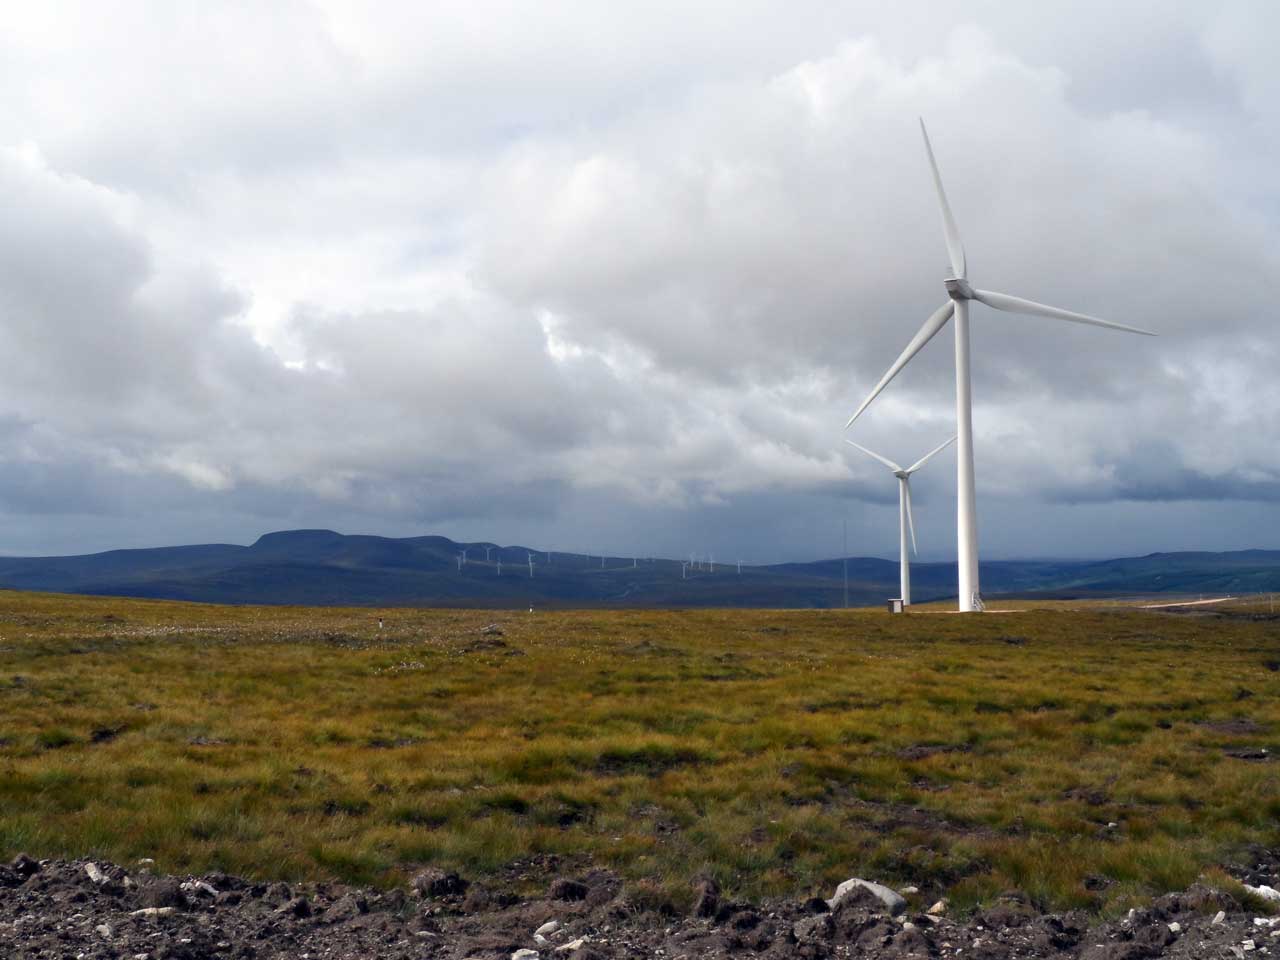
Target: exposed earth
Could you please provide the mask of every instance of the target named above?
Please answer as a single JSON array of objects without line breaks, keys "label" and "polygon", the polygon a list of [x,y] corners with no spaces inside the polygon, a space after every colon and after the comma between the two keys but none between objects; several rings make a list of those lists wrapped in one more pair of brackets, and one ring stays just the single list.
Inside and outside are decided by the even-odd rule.
[{"label": "exposed earth", "polygon": [[[1095,922],[1085,915],[1040,913],[1025,896],[1012,891],[978,914],[956,918],[909,887],[900,892],[856,886],[841,899],[747,904],[728,901],[709,881],[698,886],[690,915],[679,915],[657,891],[624,893],[620,879],[606,871],[561,872],[554,857],[512,866],[511,888],[532,878],[550,878],[542,896],[518,898],[500,884],[480,885],[436,869],[417,875],[408,889],[374,891],[329,884],[258,883],[224,874],[184,877],[154,875],[146,860],[127,868],[95,861],[39,861],[21,855],[0,871],[0,956],[16,958],[129,958],[133,960],[196,960],[200,958],[388,958],[587,960],[591,958],[708,958],[760,956],[770,958],[1014,958],[1075,957],[1098,960],[1267,956],[1280,949],[1280,921],[1204,883],[1166,896],[1118,921]],[[1250,865],[1232,869],[1246,884],[1274,886],[1279,863],[1272,853],[1257,850]]]}]

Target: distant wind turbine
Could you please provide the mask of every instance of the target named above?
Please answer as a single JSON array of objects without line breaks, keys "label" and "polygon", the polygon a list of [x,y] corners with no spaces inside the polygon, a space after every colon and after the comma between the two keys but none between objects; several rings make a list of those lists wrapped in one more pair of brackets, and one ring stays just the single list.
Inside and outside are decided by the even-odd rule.
[{"label": "distant wind turbine", "polygon": [[941,209],[952,275],[943,281],[950,300],[932,314],[849,420],[847,430],[887,385],[943,326],[954,314],[957,424],[957,546],[959,605],[961,612],[982,609],[979,582],[970,371],[969,302],[975,300],[1002,311],[1053,318],[1152,336],[1151,332],[1009,295],[973,288],[967,279],[965,255],[956,224],[946,197],[926,129],[921,119],[921,130]]},{"label": "distant wind turbine", "polygon": [[909,479],[912,474],[920,469],[929,459],[955,441],[957,437],[952,437],[927,454],[910,467],[905,469],[885,457],[849,440],[846,442],[888,467],[899,480],[900,532],[900,585],[903,607],[909,606],[911,602],[910,585],[910,568],[907,548],[908,530],[910,535],[912,553],[917,553],[917,548],[914,527]]}]

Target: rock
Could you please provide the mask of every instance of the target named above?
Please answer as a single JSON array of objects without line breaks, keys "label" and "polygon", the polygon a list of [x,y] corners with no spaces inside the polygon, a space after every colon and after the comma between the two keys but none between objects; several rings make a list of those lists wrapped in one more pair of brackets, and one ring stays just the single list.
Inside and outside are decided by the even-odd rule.
[{"label": "rock", "polygon": [[10,868],[21,877],[25,879],[28,878],[41,870],[41,864],[24,853],[20,853],[10,862]]},{"label": "rock", "polygon": [[929,957],[933,955],[934,951],[932,942],[928,935],[912,924],[907,924],[892,940],[892,948],[902,955],[909,956]]},{"label": "rock", "polygon": [[437,868],[429,868],[414,877],[411,886],[418,895],[424,897],[435,897],[463,895],[469,885],[467,881],[454,872],[447,872]]},{"label": "rock", "polygon": [[1268,885],[1252,886],[1244,883],[1245,889],[1257,896],[1267,900],[1276,901],[1280,901],[1280,891]]},{"label": "rock", "polygon": [[927,914],[935,917],[943,915],[947,909],[948,903],[947,898],[942,898],[937,901],[927,910]]},{"label": "rock", "polygon": [[704,879],[695,884],[694,890],[695,898],[693,909],[693,915],[697,917],[710,918],[716,915],[720,907],[720,889],[717,883],[711,879]]},{"label": "rock", "polygon": [[914,895],[919,893],[919,888],[915,886],[906,886],[897,891],[904,896]]},{"label": "rock", "polygon": [[881,884],[857,878],[851,878],[838,886],[833,896],[828,902],[828,906],[834,910],[839,904],[843,900],[853,892],[859,890],[867,891],[879,900],[891,915],[895,916],[903,912],[907,905],[905,899],[895,891]]},{"label": "rock", "polygon": [[490,623],[480,631],[481,634],[487,636],[504,636],[504,631],[495,623]]},{"label": "rock", "polygon": [[174,878],[163,878],[149,883],[142,887],[138,895],[138,902],[144,907],[157,907],[184,908],[188,906],[188,902],[180,884]]},{"label": "rock", "polygon": [[581,949],[587,943],[586,939],[581,937],[555,948],[554,952],[562,954],[572,953]]},{"label": "rock", "polygon": [[830,938],[833,927],[833,922],[829,913],[823,913],[797,922],[792,926],[792,935],[797,942],[802,944],[815,941],[823,941]]},{"label": "rock", "polygon": [[810,897],[803,902],[802,908],[805,913],[813,915],[829,913],[830,908],[826,900],[820,897]]},{"label": "rock", "polygon": [[203,881],[193,879],[185,882],[180,885],[183,892],[212,897],[216,897],[219,891],[212,885]]},{"label": "rock", "polygon": [[1210,924],[1215,926],[1224,923],[1226,916],[1225,910],[1219,910],[1214,916]]},{"label": "rock", "polygon": [[288,916],[292,916],[299,919],[307,918],[311,916],[313,911],[307,898],[300,896],[292,899],[276,910],[277,914]]},{"label": "rock", "polygon": [[97,863],[89,862],[84,865],[85,872],[93,883],[100,886],[106,884],[110,878],[95,864]]},{"label": "rock", "polygon": [[543,924],[534,931],[535,936],[549,937],[560,929],[560,923],[555,920],[550,920]]},{"label": "rock", "polygon": [[538,951],[526,948],[521,948],[511,954],[511,960],[538,960],[539,956]]},{"label": "rock", "polygon": [[1181,925],[1176,921],[1168,924],[1168,928],[1170,932],[1176,934],[1181,932]]},{"label": "rock", "polygon": [[334,902],[326,909],[323,915],[324,922],[336,923],[354,919],[368,912],[368,903],[364,898],[353,894],[347,894]]},{"label": "rock", "polygon": [[585,900],[590,890],[588,886],[580,881],[564,878],[556,879],[551,885],[548,894],[549,899],[564,901],[580,901]]},{"label": "rock", "polygon": [[104,939],[112,939],[113,931],[109,924],[103,923],[95,926],[95,932]]},{"label": "rock", "polygon": [[129,914],[132,916],[150,919],[169,916],[176,912],[176,908],[170,906],[168,907],[147,907],[133,911]]}]

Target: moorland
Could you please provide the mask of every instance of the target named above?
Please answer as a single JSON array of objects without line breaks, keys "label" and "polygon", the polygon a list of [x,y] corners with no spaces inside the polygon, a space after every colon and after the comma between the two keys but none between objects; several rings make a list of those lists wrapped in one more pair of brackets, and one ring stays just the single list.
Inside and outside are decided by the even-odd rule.
[{"label": "moorland", "polygon": [[924,607],[897,618],[876,610],[504,611],[223,606],[0,591],[0,856],[95,857],[122,863],[153,857],[163,872],[220,870],[266,879],[333,879],[376,886],[399,883],[426,864],[481,878],[541,853],[606,868],[657,896],[687,899],[692,879],[707,876],[742,897],[804,896],[856,874],[945,894],[962,910],[1014,887],[1052,909],[1081,907],[1107,916],[1221,870],[1253,845],[1277,845],[1280,630],[1264,604],[1182,614],[1053,605],[966,617]]}]

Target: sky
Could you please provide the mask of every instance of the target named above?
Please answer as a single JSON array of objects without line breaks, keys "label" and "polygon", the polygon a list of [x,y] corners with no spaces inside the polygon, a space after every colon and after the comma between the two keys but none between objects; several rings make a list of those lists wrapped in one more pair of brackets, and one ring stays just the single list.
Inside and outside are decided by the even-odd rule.
[{"label": "sky", "polygon": [[[434,534],[563,550],[771,561],[838,556],[847,527],[851,555],[896,555],[897,481],[844,438],[909,464],[955,432],[951,327],[929,344],[846,434],[844,422],[944,296],[947,254],[917,118],[925,118],[976,284],[1156,331],[1156,339],[973,307],[973,387],[980,544],[984,558],[1128,556],[1160,550],[1280,547],[1280,359],[1276,332],[1280,266],[1280,8],[1269,2],[812,2],[522,1],[2,2],[0,57],[0,554],[40,555],[195,542],[249,543],[264,532],[309,526],[394,536]],[[921,558],[955,557],[955,452],[948,449],[912,479]]]}]

